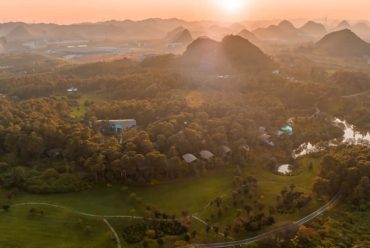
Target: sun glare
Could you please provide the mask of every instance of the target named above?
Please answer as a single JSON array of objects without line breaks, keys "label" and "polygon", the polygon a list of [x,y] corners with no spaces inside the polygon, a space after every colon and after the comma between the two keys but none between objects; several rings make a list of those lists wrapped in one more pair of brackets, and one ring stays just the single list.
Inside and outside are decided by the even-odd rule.
[{"label": "sun glare", "polygon": [[233,14],[239,12],[246,4],[247,0],[216,0],[217,4],[222,11]]}]

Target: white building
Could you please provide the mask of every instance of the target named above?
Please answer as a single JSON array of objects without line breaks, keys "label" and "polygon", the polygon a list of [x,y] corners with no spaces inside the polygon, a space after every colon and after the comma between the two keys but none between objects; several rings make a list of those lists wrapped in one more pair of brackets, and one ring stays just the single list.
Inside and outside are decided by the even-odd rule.
[{"label": "white building", "polygon": [[189,154],[184,154],[182,157],[186,163],[190,164],[191,163],[195,162],[197,159],[197,157],[192,154],[187,153]]},{"label": "white building", "polygon": [[124,119],[120,120],[97,120],[95,123],[95,129],[102,131],[104,131],[104,128],[108,127],[110,130],[115,132],[118,133],[128,129],[133,128],[137,126],[137,123],[135,119]]},{"label": "white building", "polygon": [[69,89],[68,87],[67,92],[72,93],[78,92],[78,88],[72,87],[70,88]]},{"label": "white building", "polygon": [[214,157],[214,154],[212,152],[205,150],[204,150],[200,152],[200,155],[203,159],[208,160],[209,160]]}]

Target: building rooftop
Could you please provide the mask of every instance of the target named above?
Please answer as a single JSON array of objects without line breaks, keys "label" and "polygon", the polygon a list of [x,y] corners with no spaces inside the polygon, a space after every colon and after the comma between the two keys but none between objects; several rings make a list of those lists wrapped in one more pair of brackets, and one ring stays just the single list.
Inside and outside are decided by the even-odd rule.
[{"label": "building rooftop", "polygon": [[207,150],[204,150],[200,152],[200,156],[204,159],[208,160],[212,158],[213,156],[214,158],[214,154],[211,152]]},{"label": "building rooftop", "polygon": [[190,163],[191,163],[197,160],[197,157],[192,154],[188,153],[189,154],[185,154],[181,157],[183,158],[185,162]]},{"label": "building rooftop", "polygon": [[293,128],[291,126],[287,125],[283,127],[282,126],[281,131],[283,131],[283,132],[288,134],[291,135],[293,134]]},{"label": "building rooftop", "polygon": [[232,151],[231,148],[225,145],[223,146],[222,147],[223,151],[226,155],[226,153],[230,153]]}]

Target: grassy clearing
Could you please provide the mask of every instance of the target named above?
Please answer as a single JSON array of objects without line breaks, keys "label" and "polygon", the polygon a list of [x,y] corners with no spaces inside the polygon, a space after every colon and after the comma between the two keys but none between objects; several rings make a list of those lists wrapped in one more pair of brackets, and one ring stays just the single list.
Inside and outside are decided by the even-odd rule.
[{"label": "grassy clearing", "polygon": [[[248,168],[246,174],[251,175],[257,179],[260,192],[261,198],[265,204],[275,204],[276,200],[276,196],[280,194],[280,192],[285,186],[287,187],[292,184],[295,184],[298,191],[307,192],[311,192],[314,181],[315,176],[319,173],[319,160],[310,158],[304,158],[299,161],[299,168],[296,176],[286,176],[276,175],[263,168],[259,167]],[[313,166],[312,170],[309,170],[309,164],[311,161]]]},{"label": "grassy clearing", "polygon": [[117,247],[112,239],[112,235],[103,221],[99,220],[89,219],[80,217],[61,210],[54,209],[46,207],[33,207],[38,211],[43,211],[44,214],[37,213],[33,214],[30,213],[31,206],[21,206],[11,208],[9,212],[0,212],[0,247],[5,248],[57,248],[78,248],[82,247],[97,248],[105,247],[106,248]]},{"label": "grassy clearing", "polygon": [[[148,205],[152,206],[166,212],[179,214],[183,209],[193,213],[198,212],[206,206],[208,202],[224,192],[229,192],[232,178],[231,171],[225,170],[213,172],[206,176],[192,179],[177,180],[176,182],[163,183],[163,184],[141,187],[134,186],[124,190],[117,186],[109,188],[103,187],[76,193],[60,194],[50,194],[37,195],[21,193],[12,200],[14,202],[45,202],[54,204],[58,204],[81,211],[97,214],[111,215],[124,214],[136,214],[140,215],[142,208]],[[135,197],[129,196],[134,193]],[[139,202],[136,198],[142,199]],[[136,212],[131,211],[136,208]]]},{"label": "grassy clearing", "polygon": [[84,116],[84,114],[88,111],[88,107],[85,104],[86,101],[91,102],[97,103],[101,103],[105,101],[101,96],[93,94],[82,94],[80,98],[77,100],[78,104],[78,106],[74,108],[73,108],[71,113],[73,116],[80,117]]},{"label": "grassy clearing", "polygon": [[[258,181],[258,189],[259,201],[266,206],[266,214],[269,206],[276,206],[276,198],[284,187],[288,187],[292,184],[296,185],[296,190],[306,193],[311,192],[315,177],[319,172],[319,159],[309,158],[304,158],[299,161],[299,168],[296,176],[287,176],[277,175],[272,173],[261,166],[251,165],[245,168],[244,171],[245,176],[254,176]],[[320,208],[324,203],[313,199],[309,205],[291,214],[283,214],[275,213],[274,216],[276,222],[275,227],[287,222],[296,221]],[[211,221],[222,226],[222,225],[231,224],[236,215],[236,211],[228,211],[221,216]],[[203,219],[210,218],[209,212],[209,208],[204,208],[200,215]],[[229,200],[232,196],[227,194],[222,197]],[[311,171],[309,168],[311,162],[313,166]]]},{"label": "grassy clearing", "polygon": [[[231,195],[231,184],[233,176],[232,169],[226,169],[212,172],[206,176],[190,179],[184,179],[161,184],[142,187],[134,186],[128,188],[122,188],[118,186],[98,188],[77,193],[41,195],[36,195],[21,193],[11,200],[13,203],[22,202],[43,202],[62,205],[75,210],[102,215],[142,215],[145,206],[150,205],[162,211],[179,215],[182,210],[187,210],[204,219],[208,217],[207,204],[219,196],[227,197]],[[18,240],[29,243],[31,248],[36,247],[48,247],[48,243],[53,242],[62,245],[57,247],[76,247],[83,242],[86,236],[83,230],[76,231],[76,221],[78,217],[64,211],[45,208],[45,216],[35,220],[29,220],[29,206],[17,209],[13,208],[9,214],[1,214],[6,218],[0,218],[0,232],[4,234],[0,241],[8,245],[3,247],[18,247],[16,241],[11,239],[15,232],[25,229],[26,237]],[[261,202],[268,206],[275,206],[277,197],[283,187],[295,184],[298,191],[310,192],[316,175],[319,171],[319,159],[304,158],[299,163],[299,173],[295,176],[282,176],[276,175],[259,166],[246,166],[244,174],[256,177],[258,181],[258,187]],[[315,200],[303,209],[291,214],[278,214],[274,215],[277,222],[275,226],[281,225],[282,223],[297,220],[319,208],[323,204]],[[194,221],[193,229],[197,230],[198,234],[197,240],[206,242],[219,241],[220,237],[213,234],[206,234],[203,224]],[[105,227],[98,227],[102,222],[95,219],[95,224],[88,224],[97,228],[93,230],[100,233],[94,237],[98,240],[90,241],[95,244],[100,244],[107,239],[109,230]],[[215,221],[222,226],[231,222],[235,216],[235,211],[231,211]],[[129,219],[124,220],[110,219],[118,233],[121,229],[123,223],[128,223]],[[64,244],[60,239],[71,234],[75,235],[68,239],[69,244]],[[48,238],[45,230],[56,232],[57,236]],[[309,163],[313,163],[313,170],[309,169]],[[62,227],[67,231],[63,232],[57,231]],[[2,193],[2,201],[4,202],[5,193]],[[40,240],[46,244],[40,244],[37,240]],[[95,247],[86,245],[82,247]],[[130,245],[127,247],[136,247]]]}]

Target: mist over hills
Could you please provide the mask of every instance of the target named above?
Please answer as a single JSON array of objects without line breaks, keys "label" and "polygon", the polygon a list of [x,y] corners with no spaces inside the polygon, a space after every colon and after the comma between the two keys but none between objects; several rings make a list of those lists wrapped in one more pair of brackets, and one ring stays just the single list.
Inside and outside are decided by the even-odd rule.
[{"label": "mist over hills", "polygon": [[[136,40],[161,39],[171,31],[179,27],[187,28],[194,37],[205,36],[222,39],[225,35],[232,34],[237,34],[244,29],[254,30],[253,33],[261,39],[296,39],[300,40],[302,35],[304,36],[311,35],[313,31],[315,35],[322,34],[324,29],[326,28],[323,24],[315,23],[311,21],[307,22],[302,28],[296,28],[291,21],[284,20],[275,26],[274,21],[234,23],[224,23],[213,21],[187,21],[174,18],[170,19],[151,18],[146,20],[136,21],[129,20],[119,21],[114,20],[94,23],[82,23],[66,25],[50,24],[29,24],[20,22],[6,23],[0,24],[0,37],[4,37],[8,39],[15,33],[22,31],[22,33],[27,34],[35,40],[46,40],[51,41],[87,39],[90,40]],[[344,21],[337,27],[348,27],[349,23]],[[357,28],[366,31],[366,22]],[[262,27],[269,23],[266,27]]]},{"label": "mist over hills", "polygon": [[193,39],[192,35],[189,30],[184,28],[185,27],[179,27],[169,32],[165,38],[165,40],[169,43],[180,43],[186,45],[187,45],[194,40]]},{"label": "mist over hills", "polygon": [[257,44],[261,42],[254,33],[253,33],[246,29],[244,29],[238,33],[238,35],[246,39],[255,44]]},{"label": "mist over hills", "polygon": [[6,41],[9,42],[24,42],[32,40],[34,38],[33,36],[27,28],[28,27],[22,26],[17,26],[9,32],[6,36]]},{"label": "mist over hills", "polygon": [[191,68],[194,68],[200,70],[228,73],[242,71],[244,72],[249,71],[256,71],[269,70],[273,64],[272,60],[266,55],[256,46],[246,39],[239,36],[231,35],[224,37],[221,43],[206,37],[197,39],[189,45],[186,51],[181,58],[182,62]]},{"label": "mist over hills", "polygon": [[349,29],[351,26],[348,21],[344,20],[342,21],[337,25],[335,29],[338,30]]},{"label": "mist over hills", "polygon": [[271,25],[266,28],[258,28],[252,32],[259,38],[263,40],[279,42],[296,43],[313,41],[323,37],[327,33],[325,26],[322,24],[311,21],[306,22],[302,27],[298,28],[293,25],[290,21],[285,20],[276,25]]},{"label": "mist over hills", "polygon": [[327,30],[324,25],[313,21],[309,21],[303,25],[300,29],[300,30],[309,35],[313,37],[323,37],[327,32]]},{"label": "mist over hills", "polygon": [[366,21],[350,23],[346,21],[330,22],[324,21],[309,21],[305,20],[295,21],[284,20],[277,23],[273,21],[255,21],[236,23],[225,23],[213,21],[187,21],[174,18],[170,19],[151,18],[146,20],[136,21],[129,20],[119,21],[114,20],[94,23],[81,23],[68,25],[48,24],[30,24],[18,22],[0,24],[0,53],[35,52],[49,56],[61,58],[70,61],[84,62],[126,57],[141,60],[148,56],[170,53],[177,54],[183,53],[186,47],[195,39],[206,36],[216,41],[220,41],[227,35],[238,35],[248,40],[265,51],[273,49],[277,46],[288,48],[308,44],[312,44],[322,39],[327,33],[342,27],[348,27],[363,40],[370,41],[370,28]]},{"label": "mist over hills", "polygon": [[344,30],[333,32],[325,36],[325,37],[315,44],[315,52],[325,55],[333,56],[338,57],[361,57],[370,55],[370,44],[366,42],[356,35],[355,33],[348,29],[344,29]]}]

